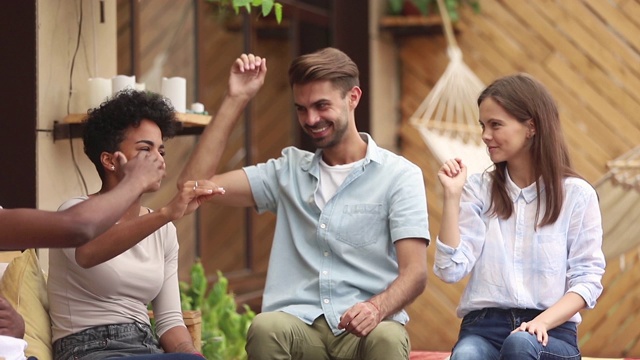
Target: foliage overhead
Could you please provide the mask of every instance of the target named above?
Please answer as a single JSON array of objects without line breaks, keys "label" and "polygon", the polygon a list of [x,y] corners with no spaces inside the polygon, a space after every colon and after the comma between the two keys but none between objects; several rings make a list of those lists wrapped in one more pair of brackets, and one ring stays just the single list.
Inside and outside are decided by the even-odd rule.
[{"label": "foliage overhead", "polygon": [[214,3],[223,8],[228,7],[232,7],[237,15],[239,13],[241,8],[245,8],[248,13],[251,13],[252,7],[259,8],[262,15],[264,17],[268,16],[272,11],[274,14],[277,22],[281,24],[282,16],[282,4],[273,0],[206,0],[209,2]]},{"label": "foliage overhead", "polygon": [[[417,12],[423,16],[427,16],[433,13],[437,13],[438,9],[437,0],[388,0],[388,11],[390,15],[397,15],[406,14],[408,8]],[[452,22],[457,22],[460,18],[458,11],[459,7],[465,5],[469,5],[476,13],[480,13],[480,5],[479,0],[444,0],[445,7],[447,8],[449,16]]]}]

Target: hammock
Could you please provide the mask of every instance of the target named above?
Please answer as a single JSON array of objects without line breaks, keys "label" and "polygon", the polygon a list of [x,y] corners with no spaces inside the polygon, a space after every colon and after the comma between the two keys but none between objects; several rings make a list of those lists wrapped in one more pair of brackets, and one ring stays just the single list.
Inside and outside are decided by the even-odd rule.
[{"label": "hammock", "polygon": [[467,66],[463,61],[461,51],[457,45],[447,11],[442,0],[438,0],[438,4],[448,45],[447,52],[450,61],[444,73],[410,119],[410,123],[418,129],[425,143],[437,159],[441,162],[451,158],[460,157],[467,166],[469,174],[483,171],[492,165],[481,138],[481,131],[478,122],[479,117],[477,103],[477,98],[485,86],[482,82]]},{"label": "hammock", "polygon": [[616,159],[608,162],[609,172],[595,184],[599,197],[602,214],[603,236],[603,251],[607,259],[620,256],[624,257],[625,253],[637,249],[640,253],[640,208],[638,204],[640,200],[640,145],[632,150]]}]

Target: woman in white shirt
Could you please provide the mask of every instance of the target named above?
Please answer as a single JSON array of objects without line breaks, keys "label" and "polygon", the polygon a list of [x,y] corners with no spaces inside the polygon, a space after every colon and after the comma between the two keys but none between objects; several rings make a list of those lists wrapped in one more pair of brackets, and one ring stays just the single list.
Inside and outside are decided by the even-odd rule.
[{"label": "woman in white shirt", "polygon": [[[155,212],[141,205],[139,197],[128,209],[115,225],[92,241],[77,248],[55,249],[50,250],[50,265],[48,281],[54,360],[77,359],[94,360],[117,357],[180,359],[200,359],[182,319],[177,270],[178,266],[178,245],[175,226],[171,222],[195,210],[206,198],[224,192],[208,180],[186,181],[170,203]],[[139,91],[124,91],[90,112],[84,127],[84,151],[94,164],[102,182],[100,192],[89,196],[71,199],[61,206],[63,210],[94,197],[99,197],[112,191],[122,179],[121,169],[114,154],[121,151],[127,159],[146,152],[164,157],[164,139],[173,135],[175,120],[175,110],[161,95]],[[149,302],[153,305],[157,337],[151,330],[147,309]],[[147,191],[156,191],[162,182],[158,181]]]},{"label": "woman in white shirt", "polygon": [[445,162],[437,174],[444,189],[444,204],[441,230],[437,242],[434,272],[443,281],[456,282],[471,274],[456,312],[462,319],[459,337],[451,356],[451,360],[496,359],[567,359],[581,359],[577,343],[577,326],[581,319],[579,310],[593,307],[602,291],[601,279],[605,268],[605,260],[601,249],[602,239],[601,216],[596,191],[572,169],[555,102],[545,87],[529,75],[518,74],[498,79],[484,90],[478,99],[482,137],[494,166],[492,170],[467,177],[467,169],[461,159],[452,159]]}]

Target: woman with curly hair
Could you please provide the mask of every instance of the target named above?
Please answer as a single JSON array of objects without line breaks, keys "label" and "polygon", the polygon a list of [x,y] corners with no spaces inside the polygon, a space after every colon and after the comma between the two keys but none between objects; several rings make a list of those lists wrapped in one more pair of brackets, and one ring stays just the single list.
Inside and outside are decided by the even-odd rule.
[{"label": "woman with curly hair", "polygon": [[[77,248],[55,249],[50,251],[50,267],[48,285],[54,359],[98,359],[121,357],[184,359],[199,358],[182,318],[178,280],[178,244],[175,226],[170,222],[194,211],[204,199],[225,192],[208,180],[186,181],[174,198],[157,212],[140,205],[140,197],[128,209],[115,225],[92,241]],[[128,159],[140,153],[151,153],[163,157],[165,152],[164,139],[174,136],[175,112],[172,106],[159,94],[136,91],[124,91],[89,112],[84,131],[84,151],[95,166],[102,182],[101,190],[94,194],[69,200],[60,207],[61,211],[90,198],[103,196],[119,185],[123,175],[115,154],[120,151]],[[153,307],[158,340],[151,330],[147,309],[149,302]],[[147,192],[157,191],[161,184],[159,180]]]},{"label": "woman with curly hair", "polygon": [[[0,205],[0,250],[32,248],[49,248],[72,247],[84,244],[110,228],[136,199],[162,179],[165,173],[162,158],[150,153],[142,153],[127,161],[119,151],[114,154],[122,170],[123,179],[113,190],[104,196],[96,197],[60,212],[24,208],[18,209],[3,209]],[[24,339],[25,334],[25,322],[22,316],[0,292],[0,358],[12,358],[23,351],[28,345]]]},{"label": "woman with curly hair", "polygon": [[492,170],[466,177],[467,169],[461,159],[447,160],[439,170],[438,177],[443,186],[444,204],[441,228],[436,245],[434,273],[445,282],[456,282],[470,275],[457,310],[462,321],[458,340],[453,349],[451,360],[496,359],[532,360],[581,359],[577,343],[577,326],[581,320],[579,310],[594,307],[603,289],[601,281],[605,268],[605,259],[601,249],[602,233],[601,217],[596,190],[573,170],[562,132],[557,106],[547,89],[538,81],[526,74],[517,74],[497,79],[482,92],[478,100],[482,137],[494,166]]}]

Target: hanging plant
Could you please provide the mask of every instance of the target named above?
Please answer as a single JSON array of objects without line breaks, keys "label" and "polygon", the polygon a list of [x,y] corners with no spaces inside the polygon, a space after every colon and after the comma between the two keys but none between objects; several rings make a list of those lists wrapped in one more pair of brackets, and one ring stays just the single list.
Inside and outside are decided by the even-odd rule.
[{"label": "hanging plant", "polygon": [[[391,15],[418,15],[427,16],[438,11],[437,0],[388,0],[388,13]],[[458,10],[461,5],[469,5],[478,14],[480,10],[479,0],[445,0],[444,2],[450,18],[453,23],[459,20],[459,15]]]},{"label": "hanging plant", "polygon": [[282,4],[273,0],[207,0],[207,1],[218,5],[220,9],[233,8],[236,14],[239,14],[241,8],[244,8],[250,14],[253,8],[260,8],[260,11],[263,17],[266,17],[273,12],[276,19],[277,23],[281,23],[282,17]]}]

